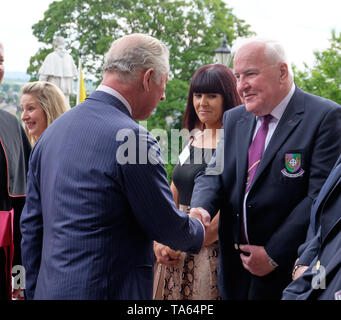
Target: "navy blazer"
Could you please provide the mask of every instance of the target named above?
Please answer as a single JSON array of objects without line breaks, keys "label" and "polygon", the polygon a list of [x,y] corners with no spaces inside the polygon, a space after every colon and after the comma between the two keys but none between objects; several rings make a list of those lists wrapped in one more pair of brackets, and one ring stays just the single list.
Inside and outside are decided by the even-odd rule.
[{"label": "navy blazer", "polygon": [[21,219],[23,264],[26,270],[26,297],[30,299],[152,299],[153,275],[153,240],[163,243],[175,249],[194,253],[199,252],[203,241],[204,230],[200,222],[177,210],[168,184],[157,141],[143,128],[133,121],[125,106],[112,95],[96,90],[85,102],[65,113],[47,128],[33,149],[30,159],[28,177],[27,198]]},{"label": "navy blazer", "polygon": [[[250,244],[264,247],[269,256],[280,265],[275,270],[266,276],[262,277],[253,276],[243,268],[238,247],[240,240],[241,220],[243,213],[243,202],[248,162],[248,149],[251,142],[256,120],[254,115],[246,111],[245,106],[240,106],[225,112],[223,120],[223,135],[218,144],[216,157],[218,170],[214,170],[211,164],[206,174],[199,175],[196,180],[191,203],[191,207],[203,207],[213,214],[220,209],[219,238],[220,249],[219,280],[218,284],[221,296],[226,299],[280,299],[282,291],[290,281],[290,274],[297,255],[297,248],[305,240],[312,203],[331,170],[341,150],[341,141],[339,137],[341,128],[341,107],[334,102],[304,92],[297,87],[271,138],[252,183],[246,202],[247,214],[247,227]],[[290,174],[286,168],[286,155],[298,154],[300,158],[300,166],[297,174]]]},{"label": "navy blazer", "polygon": [[[284,290],[282,299],[286,300],[329,299],[341,299],[341,201],[341,157],[340,157],[335,168],[331,173],[320,192],[316,200],[312,209],[312,220],[310,225],[313,235],[305,244],[305,248],[300,257],[298,263],[309,266],[302,276],[294,281]],[[318,268],[317,263],[320,265]]]}]

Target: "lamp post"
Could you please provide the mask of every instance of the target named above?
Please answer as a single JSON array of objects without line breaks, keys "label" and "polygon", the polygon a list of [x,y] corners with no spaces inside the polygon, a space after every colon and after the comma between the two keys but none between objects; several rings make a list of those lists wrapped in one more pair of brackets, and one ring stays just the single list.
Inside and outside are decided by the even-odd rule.
[{"label": "lamp post", "polygon": [[227,43],[226,37],[224,36],[222,43],[222,44],[219,48],[214,51],[214,57],[216,61],[216,63],[219,63],[224,65],[229,66],[230,61],[231,57],[231,51]]}]

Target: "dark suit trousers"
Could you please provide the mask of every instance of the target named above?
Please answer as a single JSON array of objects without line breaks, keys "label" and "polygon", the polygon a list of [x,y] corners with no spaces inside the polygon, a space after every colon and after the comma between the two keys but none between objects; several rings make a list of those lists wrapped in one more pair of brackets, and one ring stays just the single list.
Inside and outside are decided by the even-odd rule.
[{"label": "dark suit trousers", "polygon": [[239,278],[241,296],[240,297],[241,300],[280,300],[282,296],[282,292],[287,285],[290,281],[290,275],[285,272],[278,267],[274,271],[267,275],[262,277],[257,276],[253,275],[248,271],[244,269],[242,277]]}]

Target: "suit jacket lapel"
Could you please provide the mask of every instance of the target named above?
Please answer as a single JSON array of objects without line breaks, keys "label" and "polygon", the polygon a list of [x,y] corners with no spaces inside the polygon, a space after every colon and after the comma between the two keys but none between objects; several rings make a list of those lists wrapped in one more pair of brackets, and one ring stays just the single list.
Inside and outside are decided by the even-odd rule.
[{"label": "suit jacket lapel", "polygon": [[341,188],[340,183],[341,183],[340,170],[336,170],[338,171],[336,175],[338,180],[333,179],[333,183],[331,186],[331,191],[326,194],[325,200],[320,207],[323,208],[325,203],[330,197],[331,201],[327,205],[326,209],[326,213],[322,213],[320,218],[321,232],[321,242],[323,243],[334,228],[339,224],[341,220],[341,216],[339,213],[341,203],[341,199],[339,196]]},{"label": "suit jacket lapel", "polygon": [[296,88],[296,90],[278,124],[265,151],[252,183],[251,188],[274,157],[280,148],[285,142],[290,135],[293,130],[295,129],[302,119],[302,115],[304,112],[304,93],[300,89]]},{"label": "suit jacket lapel", "polygon": [[246,111],[242,118],[238,122],[236,127],[237,132],[236,137],[236,146],[237,150],[236,154],[237,158],[236,157],[237,176],[239,195],[240,195],[239,199],[243,199],[244,194],[245,190],[245,184],[247,175],[248,163],[248,149],[251,142],[254,130],[256,123],[256,119],[253,114]]}]

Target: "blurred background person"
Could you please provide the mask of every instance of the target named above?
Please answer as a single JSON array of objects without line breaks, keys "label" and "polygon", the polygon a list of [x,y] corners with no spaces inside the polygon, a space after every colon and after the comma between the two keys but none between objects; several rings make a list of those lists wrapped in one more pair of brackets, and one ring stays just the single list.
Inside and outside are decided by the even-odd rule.
[{"label": "blurred background person", "polygon": [[[20,241],[21,241],[19,224],[21,212],[25,202],[26,190],[26,178],[29,156],[31,149],[29,142],[23,128],[20,124],[16,117],[5,111],[0,110],[0,300],[11,300],[12,296],[12,265],[21,265],[21,260]],[[0,42],[0,85],[4,75],[4,47]]]},{"label": "blurred background person", "polygon": [[[177,206],[183,211],[189,213],[191,198],[196,175],[205,169],[216,147],[222,125],[222,118],[225,111],[242,103],[236,89],[236,82],[232,71],[226,66],[220,64],[204,65],[196,71],[192,78],[189,91],[187,106],[184,114],[183,127],[190,131],[190,139],[185,146],[179,159],[187,152],[187,159],[180,160],[173,170],[171,188]],[[166,246],[155,242],[154,249],[157,261],[165,265],[159,265],[155,277],[155,299],[176,300],[198,300],[203,299],[210,300],[219,299],[217,284],[218,248],[218,232],[219,212],[212,221],[207,231],[204,245],[199,254],[195,255],[173,250]],[[169,261],[163,258],[168,254],[173,259]]]},{"label": "blurred background person", "polygon": [[49,82],[43,81],[36,81],[38,82],[27,83],[22,89],[21,101],[20,102],[22,110],[21,118],[24,124],[26,133],[32,146],[34,146],[38,139],[46,128],[63,113],[70,109],[63,92],[55,85]]}]

